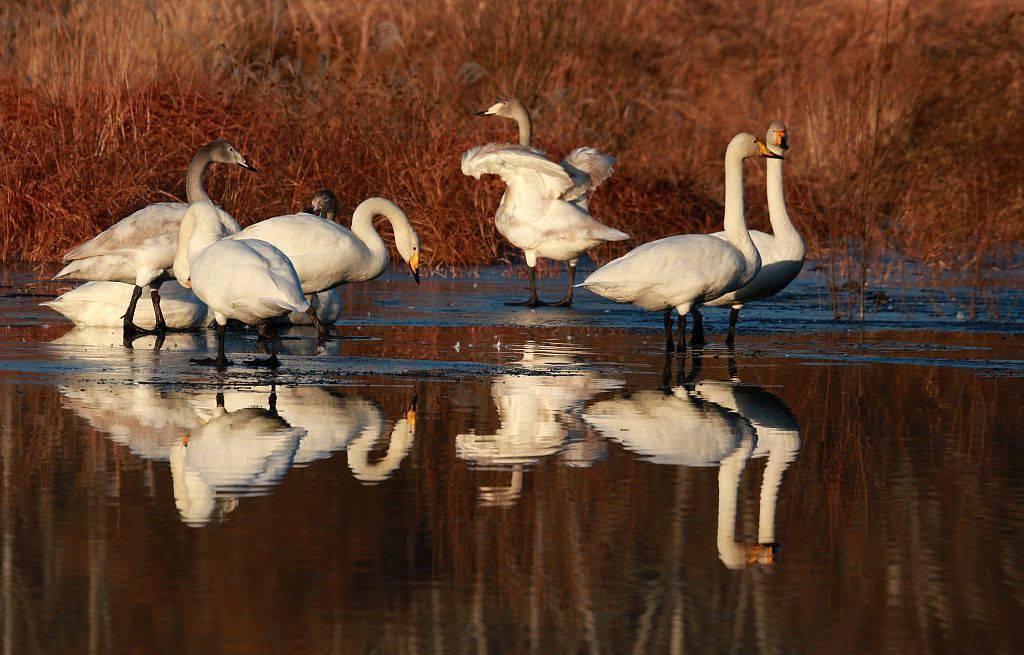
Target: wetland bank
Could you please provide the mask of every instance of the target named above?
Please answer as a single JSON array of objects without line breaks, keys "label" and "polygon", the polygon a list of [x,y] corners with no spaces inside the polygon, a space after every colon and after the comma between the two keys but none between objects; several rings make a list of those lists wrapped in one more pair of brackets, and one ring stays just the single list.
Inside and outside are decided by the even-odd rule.
[{"label": "wetland bank", "polygon": [[[957,294],[911,293],[899,310],[863,325],[832,322],[813,274],[750,314],[745,337],[732,354],[720,346],[723,314],[707,313],[712,342],[697,363],[672,361],[666,386],[661,336],[640,312],[582,296],[574,311],[494,309],[520,292],[524,283],[484,270],[478,277],[424,280],[424,290],[397,276],[345,291],[346,316],[336,329],[349,337],[312,356],[312,331],[281,342],[285,367],[276,373],[233,367],[220,374],[190,369],[187,359],[214,346],[205,334],[169,334],[158,352],[152,336],[121,347],[119,331],[74,330],[36,305],[60,290],[26,273],[6,275],[0,309],[0,421],[3,644],[7,652],[361,652],[365,651],[664,652],[677,648],[779,652],[968,650],[982,639],[995,652],[1012,651],[1024,594],[1018,546],[1024,534],[1021,329],[1014,290],[1004,296],[1012,321],[996,323],[957,321]],[[256,352],[256,339],[237,335],[233,350]]]}]

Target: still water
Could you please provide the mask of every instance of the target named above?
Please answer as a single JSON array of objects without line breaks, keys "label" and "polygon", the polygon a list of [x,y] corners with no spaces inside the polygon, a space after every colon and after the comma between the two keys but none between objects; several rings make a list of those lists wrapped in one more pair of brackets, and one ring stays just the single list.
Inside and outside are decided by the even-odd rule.
[{"label": "still water", "polygon": [[[302,331],[285,342],[285,368],[273,374],[238,366],[221,375],[188,366],[188,358],[214,346],[207,335],[170,335],[157,351],[151,336],[125,350],[116,331],[71,330],[22,294],[0,300],[0,536],[0,653],[686,652],[834,652],[1015,651],[1024,603],[1024,372],[1020,333],[928,330],[852,332],[752,322],[736,353],[715,346],[666,368],[657,331],[626,329],[627,319],[586,298],[578,310],[511,310],[477,299],[499,287],[513,297],[521,284],[491,281],[487,290],[466,282],[431,289],[429,310],[407,286],[384,283],[387,304],[350,292],[351,317],[338,330],[352,337],[319,351]],[[255,351],[255,340],[238,334],[228,352]],[[478,306],[476,317],[444,312],[458,302]],[[642,328],[645,316],[624,315]]]}]

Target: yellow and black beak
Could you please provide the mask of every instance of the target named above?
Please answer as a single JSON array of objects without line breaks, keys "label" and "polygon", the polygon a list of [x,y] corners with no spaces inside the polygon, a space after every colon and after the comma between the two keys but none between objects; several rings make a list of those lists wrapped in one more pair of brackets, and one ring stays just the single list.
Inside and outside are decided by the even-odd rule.
[{"label": "yellow and black beak", "polygon": [[784,157],[771,151],[766,144],[759,140],[757,140],[757,144],[760,156],[765,158],[778,159],[784,159]]},{"label": "yellow and black beak", "polygon": [[241,157],[241,161],[237,162],[239,166],[247,170],[254,172],[259,172],[259,170],[254,166],[244,157]]},{"label": "yellow and black beak", "polygon": [[411,273],[413,277],[417,284],[420,284],[419,263],[419,251],[414,252],[408,263]]}]

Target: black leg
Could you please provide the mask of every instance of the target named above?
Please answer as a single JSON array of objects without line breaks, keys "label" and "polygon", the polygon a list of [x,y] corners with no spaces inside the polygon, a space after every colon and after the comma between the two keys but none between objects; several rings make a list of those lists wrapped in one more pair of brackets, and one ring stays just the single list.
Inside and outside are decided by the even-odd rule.
[{"label": "black leg", "polygon": [[211,365],[222,369],[232,363],[226,358],[225,351],[226,329],[226,325],[217,324],[218,355],[216,359],[211,358],[191,359],[192,363],[200,365]]},{"label": "black leg", "polygon": [[123,335],[124,345],[129,348],[133,339],[141,335],[154,334],[153,330],[146,330],[137,326],[133,322],[137,304],[142,294],[142,287],[136,285],[133,289],[132,296],[128,307],[123,317]]},{"label": "black leg", "polygon": [[530,298],[526,301],[514,302],[506,303],[511,306],[522,306],[531,307],[546,306],[546,303],[539,300],[536,287],[536,271],[535,267],[527,265],[527,269],[530,286]]},{"label": "black leg", "polygon": [[664,311],[664,326],[666,349],[666,353],[671,353],[676,349],[673,341],[672,330],[673,325],[672,324],[671,308]]},{"label": "black leg", "polygon": [[735,358],[735,352],[730,346],[728,353],[727,364],[731,382],[739,382],[738,370]]},{"label": "black leg", "polygon": [[567,265],[568,281],[568,287],[566,295],[563,299],[551,305],[557,307],[569,307],[572,305],[574,294],[574,284],[576,267],[572,264]]},{"label": "black leg", "polygon": [[691,310],[694,319],[694,323],[691,335],[691,347],[695,349],[702,348],[705,344],[705,342],[702,315],[696,307]]},{"label": "black leg", "polygon": [[684,385],[689,389],[692,390],[702,371],[702,360],[703,354],[701,350],[695,349],[691,356],[691,366],[690,373],[681,379],[680,383]]},{"label": "black leg", "polygon": [[317,332],[318,340],[322,343],[326,341],[330,336],[327,328],[318,317],[315,307],[311,304],[309,308],[306,312]]},{"label": "black leg", "polygon": [[730,347],[734,345],[735,331],[739,316],[740,310],[734,307],[731,311],[730,314],[729,326],[726,340],[726,344]]},{"label": "black leg", "polygon": [[678,317],[678,352],[686,353],[686,341],[685,337],[686,323],[686,314],[680,313]]},{"label": "black leg", "polygon": [[277,328],[275,323],[268,321],[261,326],[261,336],[265,327],[271,350],[270,356],[266,358],[258,358],[246,361],[246,365],[276,368],[280,366],[280,362],[277,356]]},{"label": "black leg", "polygon": [[155,320],[155,331],[159,334],[163,334],[166,329],[166,324],[160,305],[160,301],[159,288],[162,283],[160,280],[151,284],[151,300],[153,305]]}]

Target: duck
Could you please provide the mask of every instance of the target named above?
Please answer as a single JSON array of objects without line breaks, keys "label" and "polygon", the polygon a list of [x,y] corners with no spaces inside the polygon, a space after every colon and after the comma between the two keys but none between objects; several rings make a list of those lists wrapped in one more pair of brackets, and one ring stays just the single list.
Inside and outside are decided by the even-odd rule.
[{"label": "duck", "polygon": [[[576,266],[581,255],[604,243],[629,239],[626,233],[603,225],[590,217],[589,200],[592,192],[612,175],[616,159],[592,147],[581,147],[572,151],[560,164],[556,164],[532,144],[532,117],[520,99],[513,97],[478,112],[476,116],[495,116],[515,120],[519,131],[519,150],[509,145],[508,157],[499,157],[504,147],[498,143],[468,151],[462,158],[463,173],[479,179],[482,173],[498,173],[517,197],[506,202],[508,191],[503,197],[495,218],[496,228],[512,245],[524,251],[531,293],[527,301],[509,304],[535,307],[547,305],[537,297],[535,274],[537,257],[567,262],[568,287],[565,297],[551,306],[570,307],[573,301]],[[516,165],[515,152],[529,153],[552,164],[547,174],[555,173],[558,177],[557,183],[550,180],[537,189],[537,180],[524,184],[522,178],[514,185],[505,177],[513,173],[487,169],[505,164]],[[500,161],[474,161],[475,157],[497,154]],[[532,178],[535,172],[528,168],[519,172],[524,179]],[[571,205],[578,212],[572,212],[552,199]],[[559,188],[554,198],[547,198],[554,191],[552,184]],[[477,150],[473,158],[467,156]],[[474,172],[482,166],[482,172]],[[527,227],[532,221],[533,229]]]},{"label": "duck", "polygon": [[[666,351],[674,351],[671,310],[675,307],[679,317],[679,351],[685,351],[685,326],[687,313],[705,303],[741,287],[753,280],[761,266],[761,259],[746,227],[743,194],[743,161],[751,157],[782,158],[751,133],[739,133],[730,142],[725,153],[725,240],[706,234],[691,234],[672,236],[644,244],[594,271],[579,286],[616,302],[629,302],[649,311],[663,311]],[[695,316],[693,348],[703,346],[699,311]]]},{"label": "duck", "polygon": [[[801,272],[806,256],[806,248],[804,240],[793,224],[786,203],[783,179],[783,158],[770,158],[766,163],[766,181],[769,219],[772,227],[772,234],[754,230],[749,231],[751,238],[761,257],[761,268],[751,281],[737,289],[704,304],[709,307],[731,307],[726,343],[729,347],[734,345],[736,328],[741,310],[748,303],[770,298],[785,289]],[[772,152],[781,155],[790,149],[786,124],[776,120],[768,127],[765,142]],[[720,231],[711,235],[726,240],[725,232]]]},{"label": "duck", "polygon": [[271,367],[278,367],[275,321],[293,312],[307,312],[311,306],[304,296],[299,278],[290,260],[275,246],[255,238],[229,238],[217,215],[216,209],[209,200],[202,200],[191,205],[182,220],[173,269],[178,282],[193,291],[212,311],[217,328],[218,353],[216,358],[192,359],[192,363],[223,368],[230,364],[224,352],[227,321],[233,319],[247,325],[267,328],[270,332],[271,352],[268,358],[249,360],[248,364]]},{"label": "duck", "polygon": [[167,326],[160,304],[160,286],[171,279],[181,221],[192,203],[210,202],[222,229],[229,233],[240,231],[240,225],[230,214],[211,204],[204,182],[207,169],[214,163],[234,164],[253,172],[258,171],[235,146],[223,139],[214,139],[198,151],[189,165],[186,176],[187,203],[153,203],[125,217],[93,238],[70,251],[62,259],[69,263],[53,278],[92,281],[112,281],[133,285],[133,290],[123,316],[124,338],[148,332],[134,322],[137,303],[145,287],[149,287],[155,320],[153,330],[164,331]]},{"label": "duck", "polygon": [[[390,259],[387,246],[372,224],[377,215],[386,218],[393,226],[396,247],[416,283],[420,282],[420,240],[408,217],[393,201],[378,197],[367,198],[357,206],[352,217],[351,230],[328,218],[336,211],[337,201],[333,194],[326,190],[317,194],[308,212],[275,217],[253,224],[229,238],[237,240],[258,239],[279,249],[292,263],[301,282],[303,294],[309,295],[332,290],[342,285],[376,279],[388,270]],[[322,341],[329,336],[324,322],[311,304],[306,313]]]}]

